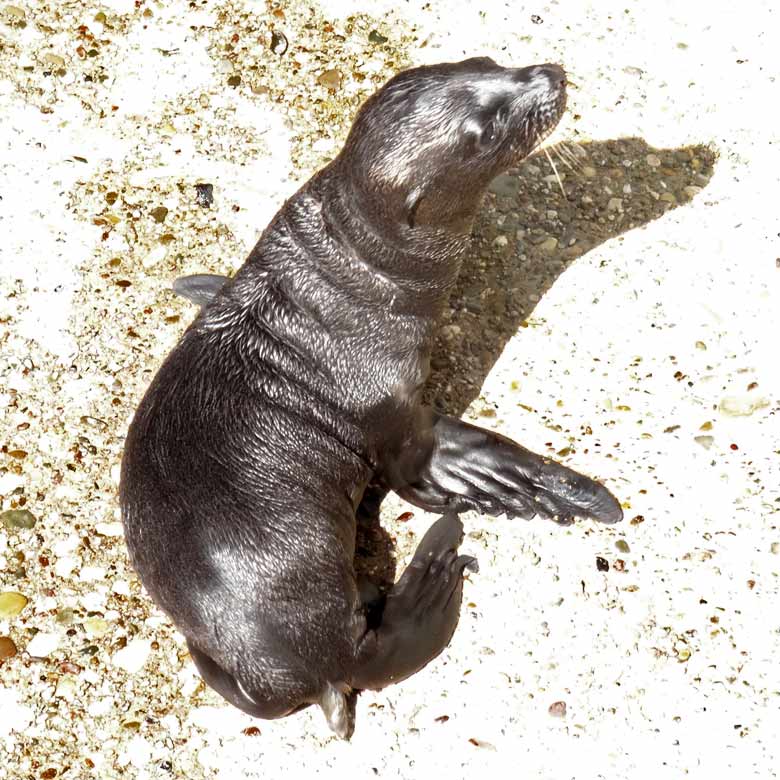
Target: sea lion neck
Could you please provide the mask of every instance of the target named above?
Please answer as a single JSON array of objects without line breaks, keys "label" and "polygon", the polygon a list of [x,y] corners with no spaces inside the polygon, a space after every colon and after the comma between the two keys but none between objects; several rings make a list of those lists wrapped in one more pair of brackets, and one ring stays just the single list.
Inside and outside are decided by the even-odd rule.
[{"label": "sea lion neck", "polygon": [[392,206],[375,204],[371,197],[360,191],[355,185],[354,177],[342,171],[345,160],[337,158],[311,181],[308,188],[310,195],[322,204],[321,214],[326,228],[338,236],[344,247],[345,254],[355,255],[367,267],[396,285],[400,294],[412,296],[416,306],[434,306],[447,297],[457,278],[462,260],[470,244],[469,234],[432,227],[413,230],[399,220],[393,219]]}]

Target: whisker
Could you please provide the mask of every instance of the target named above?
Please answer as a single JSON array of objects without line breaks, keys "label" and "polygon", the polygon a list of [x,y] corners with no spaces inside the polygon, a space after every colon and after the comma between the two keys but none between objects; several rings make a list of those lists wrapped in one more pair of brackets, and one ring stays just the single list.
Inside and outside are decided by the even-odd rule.
[{"label": "whisker", "polygon": [[574,151],[566,140],[562,140],[558,145],[558,150],[559,154],[565,157],[574,168],[578,169],[582,167],[583,161]]},{"label": "whisker", "polygon": [[561,163],[563,163],[570,170],[574,171],[574,168],[570,161],[563,155],[561,151],[560,146],[562,142],[557,143],[550,148],[556,155]]},{"label": "whisker", "polygon": [[567,197],[560,176],[556,167],[549,153],[545,147],[543,150],[554,172],[560,188],[565,200]]}]

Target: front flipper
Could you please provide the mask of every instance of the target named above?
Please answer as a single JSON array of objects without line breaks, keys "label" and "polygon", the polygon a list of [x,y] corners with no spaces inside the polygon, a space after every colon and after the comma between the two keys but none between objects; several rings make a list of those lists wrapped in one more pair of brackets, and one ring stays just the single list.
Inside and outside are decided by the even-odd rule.
[{"label": "front flipper", "polygon": [[451,417],[437,416],[433,424],[433,449],[427,461],[404,486],[393,486],[394,490],[406,500],[429,511],[440,512],[450,509],[458,512],[473,509],[490,514],[506,513],[510,517],[530,518],[536,515],[567,525],[576,517],[590,518],[606,523],[616,523],[622,519],[622,510],[618,501],[603,485],[552,460],[531,452],[509,439],[493,432],[478,428]]},{"label": "front flipper", "polygon": [[203,306],[210,302],[228,280],[226,276],[210,274],[197,274],[177,278],[172,284],[172,289],[176,294],[189,300],[199,306]]},{"label": "front flipper", "polygon": [[387,595],[377,627],[368,630],[358,651],[358,665],[350,683],[354,688],[376,690],[405,679],[421,669],[441,653],[450,641],[459,620],[464,569],[477,571],[477,562],[473,557],[456,554],[463,535],[463,525],[454,513],[448,513],[435,522],[422,539],[412,560],[400,579]]}]

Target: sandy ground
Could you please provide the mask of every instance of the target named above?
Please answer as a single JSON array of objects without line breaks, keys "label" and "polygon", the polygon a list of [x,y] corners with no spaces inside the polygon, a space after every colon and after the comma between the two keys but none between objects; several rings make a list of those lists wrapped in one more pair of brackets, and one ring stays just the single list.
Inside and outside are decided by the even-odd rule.
[{"label": "sandy ground", "polygon": [[[0,7],[0,447],[0,778],[261,778],[294,768],[308,776],[368,777],[497,776],[559,778],[775,777],[780,760],[780,583],[780,389],[777,366],[780,262],[777,13],[770,3],[589,3],[325,2],[274,6],[250,1],[14,3]],[[543,155],[494,185],[477,224],[475,250],[444,323],[434,386],[444,405],[606,481],[625,503],[626,521],[613,529],[580,522],[570,528],[467,515],[464,549],[478,556],[482,570],[466,582],[462,622],[448,650],[424,671],[396,688],[360,697],[353,742],[337,742],[316,710],[270,724],[241,715],[200,684],[181,639],[151,603],[129,568],[117,511],[116,482],[125,429],[152,374],[194,313],[167,288],[182,272],[235,270],[281,201],[337,150],[357,104],[400,67],[481,54],[505,64],[563,61],[575,83],[563,135],[578,163],[571,170],[559,162],[565,199]],[[382,520],[397,543],[399,569],[431,518],[387,499]],[[196,184],[213,184],[212,207],[199,203]]]}]

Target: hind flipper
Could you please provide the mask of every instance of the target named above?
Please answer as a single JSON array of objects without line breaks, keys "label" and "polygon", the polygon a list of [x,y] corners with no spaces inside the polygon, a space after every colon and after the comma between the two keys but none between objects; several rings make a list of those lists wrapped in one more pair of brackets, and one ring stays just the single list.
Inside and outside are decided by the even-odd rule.
[{"label": "hind flipper", "polygon": [[476,559],[457,553],[463,534],[463,526],[456,514],[451,513],[443,516],[433,524],[421,541],[410,563],[400,579],[387,595],[377,627],[367,632],[359,649],[358,664],[351,681],[353,688],[377,690],[408,677],[421,669],[441,653],[450,641],[459,620],[464,569],[476,571]]}]

